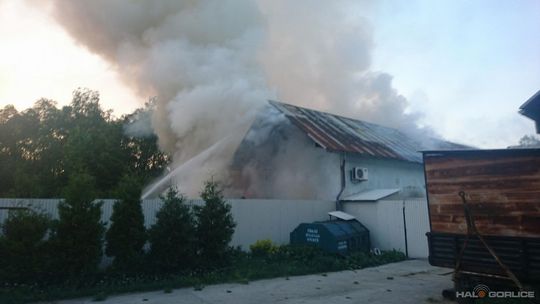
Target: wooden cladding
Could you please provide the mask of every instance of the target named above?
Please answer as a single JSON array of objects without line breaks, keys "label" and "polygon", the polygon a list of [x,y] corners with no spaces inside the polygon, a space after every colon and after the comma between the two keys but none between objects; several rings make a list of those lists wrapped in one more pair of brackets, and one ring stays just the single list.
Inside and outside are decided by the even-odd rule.
[{"label": "wooden cladding", "polygon": [[534,237],[540,237],[540,149],[508,149],[506,150],[485,150],[424,152],[424,162],[431,226],[432,232],[452,233],[465,234],[467,229],[462,201],[457,193],[464,191],[478,230],[483,235]]}]

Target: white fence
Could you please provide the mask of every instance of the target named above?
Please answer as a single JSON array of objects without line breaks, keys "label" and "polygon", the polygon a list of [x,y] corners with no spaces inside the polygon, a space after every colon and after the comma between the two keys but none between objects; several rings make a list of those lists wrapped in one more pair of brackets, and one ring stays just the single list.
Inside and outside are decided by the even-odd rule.
[{"label": "white fence", "polygon": [[404,252],[408,251],[408,256],[412,258],[426,258],[428,254],[427,238],[425,234],[429,231],[429,218],[428,214],[427,203],[425,199],[421,199],[409,200],[383,200],[375,202],[353,202],[344,204],[344,211],[354,216],[369,229],[372,246],[385,250],[395,249]]},{"label": "white fence", "polygon": [[[249,245],[261,239],[270,239],[279,244],[285,244],[289,242],[289,234],[299,223],[324,220],[328,218],[327,212],[334,210],[335,205],[333,201],[287,200],[239,199],[229,199],[227,203],[231,204],[231,211],[237,224],[231,245],[240,246],[244,249],[249,249]],[[45,212],[58,219],[57,205],[61,199],[0,199],[0,207],[25,207]],[[142,202],[143,212],[145,216],[145,224],[148,228],[155,223],[155,214],[162,205],[161,199],[149,199]],[[110,199],[103,199],[102,220],[108,224],[112,211],[114,200]],[[8,211],[0,208],[0,224],[7,218]],[[202,200],[190,200],[190,204],[202,204]]]},{"label": "white fence", "polygon": [[[429,221],[426,199],[365,202],[354,202],[344,203],[344,211],[353,215],[370,230],[371,246],[386,250],[394,249],[404,252],[408,252],[409,257],[416,258],[424,258],[428,256],[427,238],[425,234],[429,229]],[[269,239],[279,244],[285,244],[289,242],[289,233],[300,223],[324,220],[328,219],[327,213],[334,210],[335,205],[333,201],[298,200],[229,199],[232,209],[233,216],[237,224],[231,245],[240,246],[245,249],[258,240]],[[47,212],[54,218],[58,217],[57,205],[60,199],[0,199],[0,207],[16,206],[27,207]],[[142,205],[145,218],[145,224],[148,228],[155,223],[155,214],[162,204],[161,200],[157,199],[143,200]],[[111,215],[114,200],[104,199],[102,220],[107,223]],[[0,210],[0,224],[7,218],[7,210]],[[201,204],[202,200],[190,200],[191,204]]]}]

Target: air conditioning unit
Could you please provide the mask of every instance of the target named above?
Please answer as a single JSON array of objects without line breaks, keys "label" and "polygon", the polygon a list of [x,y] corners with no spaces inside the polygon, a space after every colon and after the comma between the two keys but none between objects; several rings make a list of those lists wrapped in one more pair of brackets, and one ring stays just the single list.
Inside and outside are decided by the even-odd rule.
[{"label": "air conditioning unit", "polygon": [[368,180],[368,170],[367,168],[357,167],[353,167],[351,173],[351,179],[354,181],[364,181]]}]

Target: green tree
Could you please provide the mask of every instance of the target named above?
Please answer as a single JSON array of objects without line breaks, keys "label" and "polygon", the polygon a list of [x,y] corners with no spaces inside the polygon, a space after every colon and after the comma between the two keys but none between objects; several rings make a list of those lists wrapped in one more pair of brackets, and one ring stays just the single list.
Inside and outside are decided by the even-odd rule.
[{"label": "green tree", "polygon": [[65,173],[69,175],[78,172],[87,172],[95,178],[98,195],[105,196],[111,195],[122,175],[127,173],[128,164],[125,159],[121,144],[123,133],[121,124],[114,121],[110,111],[104,111],[100,105],[99,93],[85,89],[79,89],[74,92],[72,101],[69,107],[65,109],[66,115],[64,125],[68,126],[64,148]]},{"label": "green tree", "polygon": [[57,196],[59,192],[58,176],[62,174],[61,166],[62,152],[62,145],[54,135],[56,130],[56,122],[59,112],[54,101],[40,98],[33,107],[18,113],[12,106],[7,106],[0,112],[0,164],[0,174],[3,182],[0,188],[0,193],[8,196],[29,197],[46,197]]},{"label": "green tree", "polygon": [[94,201],[96,197],[95,188],[95,182],[93,177],[85,173],[79,173],[71,176],[68,183],[63,192],[64,200],[58,205],[59,216],[59,220],[56,226],[54,241],[59,264],[57,269],[61,270],[62,274],[68,277],[73,277],[82,276],[95,273],[97,270],[102,257],[103,235],[105,230],[104,225],[101,221],[101,207],[103,203]]},{"label": "green tree", "polygon": [[202,265],[211,266],[217,266],[223,263],[227,262],[227,253],[228,245],[232,238],[236,224],[231,213],[231,207],[224,199],[221,188],[217,182],[211,180],[205,182],[201,196],[205,203],[203,206],[194,206],[194,213],[196,217],[196,234],[198,245],[198,253],[202,261]]},{"label": "green tree", "polygon": [[47,277],[49,268],[48,265],[48,243],[46,240],[46,236],[51,224],[49,216],[28,209],[22,210],[10,211],[9,215],[2,226],[2,235],[0,238],[0,281],[8,283],[32,283],[39,282]]},{"label": "green tree", "polygon": [[[70,104],[59,109],[54,101],[46,99],[40,99],[30,108],[20,111],[9,105],[0,110],[0,197],[60,197],[69,177],[84,171],[95,179],[96,195],[101,197],[112,196],[122,176],[126,174],[135,174],[145,182],[159,176],[169,161],[168,156],[160,151],[157,144],[157,137],[153,132],[150,124],[153,107],[151,103],[129,115],[125,115],[118,119],[112,116],[111,112],[101,108],[99,92],[86,89],[78,89],[73,92],[73,97]],[[128,127],[135,125],[146,132],[128,132]]]},{"label": "green tree", "polygon": [[119,200],[113,205],[113,213],[111,217],[111,225],[109,229],[106,233],[106,254],[114,258],[113,267],[118,270],[125,272],[135,272],[141,268],[144,255],[143,247],[146,241],[146,230],[144,224],[144,216],[142,210],[140,198],[141,194],[141,184],[139,179],[133,176],[125,175],[121,180],[116,191],[116,196]]},{"label": "green tree", "polygon": [[148,182],[159,176],[169,162],[169,156],[159,150],[158,143],[158,138],[153,131],[151,124],[151,119],[155,105],[155,99],[145,104],[144,108],[136,109],[133,113],[123,116],[123,122],[124,136],[122,140],[122,146],[125,151],[128,158],[125,162],[129,164],[129,170],[134,172],[144,180],[144,182]]},{"label": "green tree", "polygon": [[188,268],[193,265],[195,253],[195,227],[193,217],[190,208],[186,204],[185,197],[178,193],[175,188],[169,188],[165,196],[160,198],[165,202],[156,215],[157,222],[149,229],[150,251],[150,258],[156,269],[162,272],[175,272]]}]

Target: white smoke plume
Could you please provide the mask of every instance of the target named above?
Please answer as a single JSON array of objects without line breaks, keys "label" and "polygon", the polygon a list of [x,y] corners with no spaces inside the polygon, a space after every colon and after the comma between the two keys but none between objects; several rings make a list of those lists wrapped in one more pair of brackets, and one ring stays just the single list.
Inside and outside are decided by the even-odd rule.
[{"label": "white smoke plume", "polygon": [[278,110],[269,104],[260,113],[242,143],[237,150],[229,170],[232,174],[230,192],[234,197],[265,198],[310,199],[334,199],[337,193],[336,189],[340,189],[339,157],[329,157],[329,153],[322,149],[315,148],[313,141],[309,138]]},{"label": "white smoke plume", "polygon": [[[183,0],[140,1],[118,0],[70,0],[44,0],[55,19],[80,43],[112,64],[127,83],[137,90],[142,96],[159,96],[152,118],[152,126],[159,139],[161,148],[173,156],[174,166],[178,168],[187,163],[201,172],[221,174],[232,156],[230,145],[215,144],[228,137],[230,142],[238,143],[267,99],[277,99],[294,104],[327,111],[406,130],[415,130],[416,114],[405,114],[407,101],[392,88],[391,75],[369,71],[373,46],[372,30],[366,17],[371,7],[370,2],[339,0],[297,0],[293,1],[277,0]],[[199,180],[207,177],[191,178],[191,183],[198,186],[179,187],[190,195],[195,195],[200,186]],[[223,146],[211,159],[198,156],[201,152]]]},{"label": "white smoke plume", "polygon": [[126,135],[137,137],[149,137],[154,135],[154,131],[152,128],[152,118],[154,111],[155,103],[157,99],[153,98],[147,103],[143,109],[138,109],[124,126],[124,131]]}]

